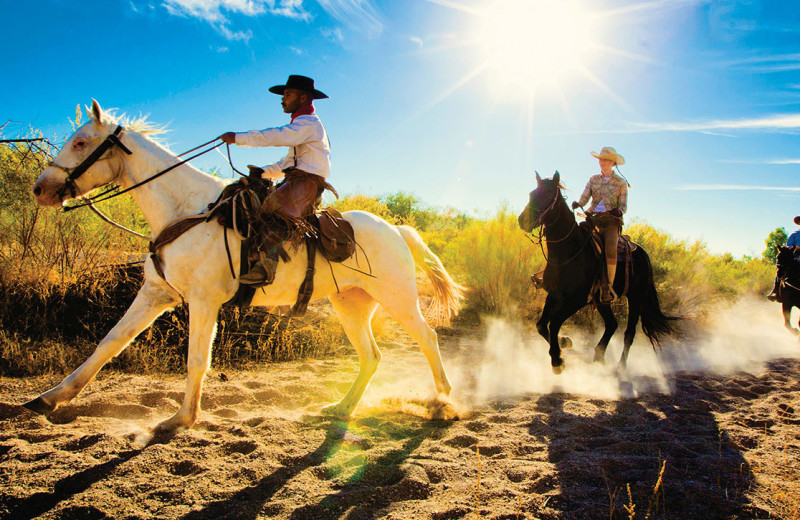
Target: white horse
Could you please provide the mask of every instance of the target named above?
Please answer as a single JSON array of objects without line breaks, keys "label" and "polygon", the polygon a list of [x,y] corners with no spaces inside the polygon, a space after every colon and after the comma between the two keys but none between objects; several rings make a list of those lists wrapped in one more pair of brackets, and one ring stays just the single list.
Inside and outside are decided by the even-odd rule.
[{"label": "white horse", "polygon": [[[418,343],[429,363],[438,395],[446,398],[452,388],[443,369],[436,333],[426,322],[420,310],[415,275],[415,264],[424,270],[434,285],[435,301],[447,319],[458,313],[464,289],[452,280],[439,260],[412,227],[392,225],[370,213],[350,210],[343,215],[353,226],[356,239],[371,263],[373,278],[333,262],[332,269],[317,269],[312,300],[328,297],[358,355],[361,369],[342,401],[323,408],[323,414],[350,418],[378,366],[381,354],[371,331],[371,319],[379,303]],[[184,401],[175,415],[157,425],[160,431],[192,427],[198,418],[203,378],[210,365],[211,350],[219,308],[235,294],[239,282],[231,277],[221,226],[213,221],[196,226],[161,250],[166,281],[159,276],[151,260],[145,261],[145,280],[130,308],[84,363],[59,384],[24,406],[44,415],[77,396],[107,362],[116,356],[160,315],[185,300],[190,311],[189,323],[188,380]],[[199,213],[218,197],[226,183],[185,164],[130,192],[155,236],[175,219]],[[174,155],[133,125],[120,133],[121,143],[132,153],[128,156],[120,146],[112,146],[74,183],[76,197],[113,182],[125,189],[180,161]],[[83,162],[115,129],[119,123],[94,100],[89,121],[74,132],[52,164],[43,171],[32,189],[37,203],[47,206],[60,206],[66,197],[67,172]],[[293,304],[306,271],[305,244],[289,252],[293,260],[279,265],[274,283],[257,291],[252,305],[273,306]],[[228,232],[229,247],[234,267],[239,265],[240,240]],[[317,262],[325,262],[318,252]]]}]

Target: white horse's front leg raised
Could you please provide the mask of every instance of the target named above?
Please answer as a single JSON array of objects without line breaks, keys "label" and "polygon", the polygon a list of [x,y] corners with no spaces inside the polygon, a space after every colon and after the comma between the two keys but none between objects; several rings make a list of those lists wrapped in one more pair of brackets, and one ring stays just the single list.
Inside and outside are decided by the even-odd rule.
[{"label": "white horse's front leg raised", "polygon": [[205,298],[195,298],[189,301],[189,345],[187,363],[188,379],[186,391],[182,406],[174,416],[158,425],[156,430],[163,431],[172,431],[182,428],[191,428],[197,420],[200,409],[200,403],[203,379],[210,365],[211,349],[216,329],[216,322],[219,309],[219,305],[209,304]]},{"label": "white horse's front leg raised", "polygon": [[138,292],[134,301],[123,317],[104,338],[90,357],[77,369],[58,385],[23,406],[37,413],[48,414],[72,399],[91,381],[105,364],[127,347],[130,342],[141,332],[151,325],[160,314],[173,307],[177,302],[174,296],[165,289],[146,283]]}]

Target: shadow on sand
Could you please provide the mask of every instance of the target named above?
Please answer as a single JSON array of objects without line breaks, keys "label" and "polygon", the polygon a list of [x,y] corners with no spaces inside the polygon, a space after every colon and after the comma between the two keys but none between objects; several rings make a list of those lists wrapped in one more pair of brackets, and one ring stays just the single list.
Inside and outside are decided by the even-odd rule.
[{"label": "shadow on sand", "polygon": [[547,419],[532,422],[529,427],[530,434],[548,445],[548,459],[557,467],[556,491],[550,496],[544,511],[537,512],[540,519],[579,520],[626,518],[634,511],[637,518],[680,518],[684,520],[707,520],[713,518],[766,518],[766,513],[751,506],[747,493],[755,480],[747,462],[725,431],[720,428],[711,410],[726,411],[725,398],[703,384],[705,376],[678,375],[673,395],[650,395],[634,400],[629,399],[613,402],[599,400],[590,402],[597,406],[597,414],[592,416],[570,413],[571,397],[566,393],[541,396],[536,407]]}]

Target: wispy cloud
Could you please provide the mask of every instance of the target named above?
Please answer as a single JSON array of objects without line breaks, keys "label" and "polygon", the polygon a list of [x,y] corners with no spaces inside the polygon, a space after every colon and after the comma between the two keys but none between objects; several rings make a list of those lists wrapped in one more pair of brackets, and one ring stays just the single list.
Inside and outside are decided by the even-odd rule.
[{"label": "wispy cloud", "polygon": [[773,73],[800,70],[800,53],[792,53],[788,54],[762,55],[722,63],[722,67],[736,70],[759,73]]},{"label": "wispy cloud", "polygon": [[800,159],[792,158],[791,159],[787,158],[788,159],[773,159],[751,160],[719,160],[718,162],[735,164],[772,165],[789,165],[800,164]]},{"label": "wispy cloud", "polygon": [[410,36],[408,40],[418,46],[418,48],[422,48],[424,45],[422,38],[415,36]]},{"label": "wispy cloud", "polygon": [[325,28],[320,31],[323,36],[328,39],[334,42],[343,42],[344,38],[343,34],[340,28],[336,27],[337,28]]},{"label": "wispy cloud", "polygon": [[616,9],[612,9],[596,13],[594,16],[607,18],[616,17],[623,15],[629,15],[633,13],[641,13],[645,16],[651,17],[654,12],[677,9],[710,3],[709,0],[654,0],[654,1],[638,3]]},{"label": "wispy cloud", "polygon": [[247,16],[257,16],[267,14],[282,16],[297,20],[309,20],[312,16],[303,8],[303,0],[163,0],[162,6],[172,15],[199,19],[209,23],[225,38],[232,41],[249,41],[252,37],[252,31],[231,30],[231,22],[227,15],[236,14]]},{"label": "wispy cloud", "polygon": [[383,30],[384,24],[377,10],[372,4],[371,0],[317,0],[320,6],[332,17],[342,24],[353,30],[372,36],[380,34]]},{"label": "wispy cloud", "polygon": [[724,120],[712,120],[692,122],[637,123],[633,122],[629,123],[629,129],[617,131],[621,133],[664,132],[711,132],[721,130],[759,130],[780,131],[800,129],[800,114],[778,114],[759,118]]},{"label": "wispy cloud", "polygon": [[791,192],[800,192],[800,187],[774,187],[764,186],[742,185],[720,184],[697,184],[695,185],[687,185],[679,186],[673,189],[684,191],[768,191]]},{"label": "wispy cloud", "polygon": [[449,0],[427,0],[431,3],[439,5],[471,14],[476,15],[484,14],[482,13],[485,11],[464,5],[461,2]]}]

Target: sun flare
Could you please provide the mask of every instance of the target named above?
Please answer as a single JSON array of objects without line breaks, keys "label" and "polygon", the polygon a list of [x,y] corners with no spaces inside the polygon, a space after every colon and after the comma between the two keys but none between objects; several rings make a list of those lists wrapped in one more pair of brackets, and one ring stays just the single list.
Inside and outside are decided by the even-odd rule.
[{"label": "sun flare", "polygon": [[582,57],[593,45],[594,27],[584,6],[573,0],[498,0],[490,5],[477,19],[476,37],[482,60],[490,67],[490,74],[500,85],[525,90],[533,90],[543,83],[556,82],[566,74],[580,70]]}]

